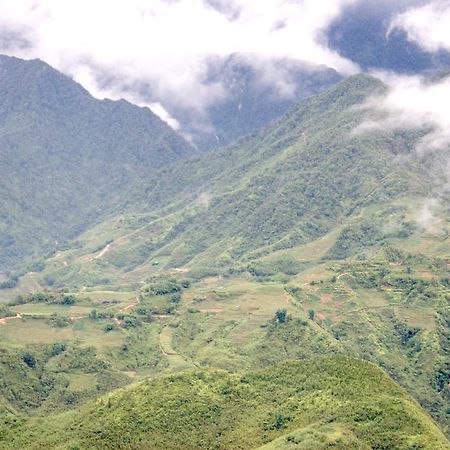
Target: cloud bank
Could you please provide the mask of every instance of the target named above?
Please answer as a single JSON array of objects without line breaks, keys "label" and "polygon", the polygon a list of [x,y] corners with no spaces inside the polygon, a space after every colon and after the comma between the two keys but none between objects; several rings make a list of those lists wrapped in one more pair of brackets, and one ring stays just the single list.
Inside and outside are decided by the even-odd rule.
[{"label": "cloud bank", "polygon": [[363,123],[358,129],[359,132],[382,129],[414,128],[428,130],[417,146],[417,151],[421,154],[435,150],[446,149],[450,142],[450,77],[446,77],[436,82],[432,82],[419,76],[414,77],[400,76],[384,73],[375,74],[389,86],[389,91],[384,97],[371,99],[365,106],[371,109],[384,113],[384,118],[377,121]]},{"label": "cloud bank", "polygon": [[410,9],[399,15],[393,20],[389,32],[396,28],[401,29],[406,32],[409,40],[415,42],[423,49],[429,52],[436,52],[442,49],[446,50],[450,50],[450,1],[446,0],[435,0],[424,5]]},{"label": "cloud bank", "polygon": [[166,99],[176,99],[180,106],[200,111],[226,94],[219,83],[209,83],[207,79],[208,58],[213,55],[224,56],[236,53],[252,53],[266,57],[285,57],[330,66],[343,73],[353,73],[358,67],[328,48],[324,34],[327,27],[341,12],[344,7],[358,0],[144,0],[0,0],[0,52],[26,58],[40,58],[77,80],[95,95],[113,98],[123,97],[140,104],[158,103],[160,113]]}]

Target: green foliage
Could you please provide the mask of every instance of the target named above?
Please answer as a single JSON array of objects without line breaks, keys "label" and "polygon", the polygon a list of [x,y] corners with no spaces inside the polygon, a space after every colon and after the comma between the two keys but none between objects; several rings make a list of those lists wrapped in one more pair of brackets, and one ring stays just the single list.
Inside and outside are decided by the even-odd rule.
[{"label": "green foliage", "polygon": [[[85,448],[138,448],[150,439],[155,448],[269,448],[326,448],[401,449],[449,447],[429,418],[403,392],[370,364],[334,357],[286,365],[284,369],[267,366],[291,359],[305,360],[323,354],[346,354],[372,361],[383,368],[426,408],[444,428],[448,425],[450,322],[446,309],[450,300],[446,236],[421,234],[411,222],[413,210],[397,204],[413,204],[431,190],[432,157],[419,163],[410,152],[420,136],[416,131],[355,135],[350,131],[372,114],[354,107],[373,95],[384,91],[383,84],[367,76],[355,76],[297,107],[281,120],[217,153],[165,166],[167,159],[159,160],[160,173],[137,161],[148,157],[121,142],[128,155],[112,154],[112,187],[103,179],[104,161],[90,158],[91,169],[83,166],[75,187],[94,191],[72,198],[73,209],[58,198],[46,218],[38,217],[10,233],[0,217],[0,250],[28,244],[25,254],[6,254],[12,262],[38,250],[40,236],[49,235],[48,250],[62,250],[46,261],[39,279],[53,285],[132,284],[142,288],[138,303],[109,310],[86,300],[92,310],[80,322],[58,315],[44,317],[62,333],[87,324],[104,338],[104,343],[120,337],[114,348],[90,348],[92,336],[73,345],[62,341],[45,347],[35,346],[0,352],[0,413],[5,412],[5,423],[20,424],[24,412],[33,414],[74,408],[100,393],[129,382],[123,372],[138,370],[151,374],[174,369],[173,359],[178,358],[177,370],[187,365],[252,368],[247,375],[217,372],[209,369],[143,382],[69,414],[31,421],[16,435],[10,435],[16,448],[26,448],[30,441],[44,448],[58,445]],[[15,315],[13,307],[36,304],[60,306],[80,305],[79,298],[63,293],[44,292],[22,296],[0,311],[0,315]],[[215,314],[253,276],[262,289],[244,298],[255,308],[243,318],[235,304],[227,306],[228,320],[215,321]],[[274,286],[287,296],[289,311],[272,305],[265,317],[263,291]],[[117,116],[113,128],[140,147],[142,138],[131,139]],[[221,282],[239,274],[231,294],[220,290]],[[440,253],[441,259],[399,249],[428,246],[426,254]],[[113,104],[138,122],[141,114],[123,104]],[[193,279],[201,282],[196,296],[183,295]],[[58,127],[54,132],[54,150],[65,142]],[[100,223],[75,241],[65,240],[76,236],[95,221]],[[81,163],[77,149],[67,146],[74,156],[74,167]],[[91,136],[104,125],[100,119],[90,127]],[[39,150],[43,135],[33,125]],[[99,209],[102,191],[110,203]],[[103,156],[103,140],[92,150]],[[216,276],[211,293],[206,276]],[[13,211],[11,218],[21,224],[21,214]],[[16,276],[9,273],[1,276],[3,283]],[[62,231],[53,222],[71,224]],[[29,226],[37,233],[30,243]],[[221,302],[218,308],[210,307],[212,300]],[[32,195],[25,185],[25,201]],[[114,214],[103,222],[107,209]],[[87,172],[95,185],[86,184]],[[61,181],[61,193],[70,178]],[[257,367],[268,367],[262,372],[253,373]],[[123,183],[131,178],[140,184]],[[160,275],[167,268],[171,275]],[[77,122],[74,129],[86,126]]]},{"label": "green foliage", "polygon": [[287,318],[287,310],[284,308],[280,309],[278,309],[275,314],[275,321],[278,323],[285,323]]},{"label": "green foliage", "polygon": [[[170,162],[193,153],[193,149],[166,124],[146,108],[140,108],[125,101],[96,100],[78,84],[39,60],[26,61],[1,55],[2,76],[0,87],[1,106],[0,146],[2,162],[0,176],[0,209],[3,213],[0,217],[0,270],[24,265],[49,253],[67,248],[67,241],[111,212],[141,181]],[[42,263],[34,263],[27,270],[39,271],[43,268]],[[14,278],[2,283],[2,288],[14,287]]]},{"label": "green foliage", "polygon": [[18,285],[19,277],[18,275],[12,275],[6,280],[1,282],[0,285],[0,289],[11,289],[17,286]]},{"label": "green foliage", "polygon": [[327,254],[325,258],[332,259],[344,259],[356,256],[364,256],[364,251],[375,246],[379,246],[395,239],[405,239],[412,235],[415,228],[414,224],[404,220],[403,210],[397,210],[394,208],[389,208],[383,213],[391,215],[391,222],[387,225],[381,221],[379,217],[371,217],[370,220],[363,220],[351,226],[344,228]]},{"label": "green foliage", "polygon": [[141,325],[141,321],[136,317],[131,315],[127,315],[123,317],[122,323],[122,327],[127,328],[133,328],[137,327]]},{"label": "green foliage", "polygon": [[42,303],[60,305],[74,305],[77,301],[75,296],[64,293],[56,293],[48,291],[44,292],[31,293],[25,296],[20,295],[14,300],[10,302],[10,305],[19,305],[33,303]]},{"label": "green foliage", "polygon": [[[360,444],[357,448],[370,448],[408,450],[414,447],[432,450],[443,450],[449,448],[449,443],[428,416],[382,371],[369,363],[342,357],[325,357],[303,362],[293,362],[243,374],[236,374],[208,369],[190,371],[142,382],[104,397],[71,414],[52,416],[38,422],[30,421],[2,438],[11,450],[26,445],[30,448],[51,448],[63,445],[82,448],[138,448],[144,442],[151,442],[152,448],[176,449],[229,448],[251,449],[264,445],[284,436],[292,442],[292,433],[307,432],[312,439],[310,427],[317,427],[322,432],[316,436],[333,440],[337,426],[342,428],[340,449],[352,450],[356,441]],[[319,442],[308,448],[321,448]]]},{"label": "green foliage", "polygon": [[249,273],[257,277],[267,277],[282,273],[286,275],[294,275],[298,274],[301,270],[305,268],[305,264],[293,259],[284,258],[282,259],[267,261],[258,261],[253,263],[249,265],[247,269]]},{"label": "green foliage", "polygon": [[28,367],[33,368],[36,366],[36,360],[33,354],[32,354],[28,352],[22,356],[23,363],[24,362]]},{"label": "green foliage", "polygon": [[[412,149],[420,136],[416,131],[354,134],[349,133],[363,121],[373,119],[373,112],[357,110],[356,106],[385,89],[380,81],[364,75],[349,78],[294,108],[280,120],[228,147],[207,155],[173,163],[150,178],[126,205],[129,221],[122,231],[109,220],[99,228],[104,235],[114,235],[114,241],[102,264],[95,260],[88,261],[82,256],[93,253],[88,244],[70,254],[83,266],[83,271],[74,264],[72,268],[52,266],[45,269],[47,273],[67,283],[93,284],[93,272],[102,278],[121,271],[126,278],[136,270],[136,278],[145,270],[159,273],[166,269],[188,265],[194,278],[247,270],[260,279],[288,282],[289,278],[311,266],[311,261],[281,254],[286,250],[305,245],[332,233],[337,234],[337,241],[321,257],[339,259],[356,256],[363,259],[374,249],[382,245],[411,237],[417,230],[407,215],[407,208],[398,206],[398,200],[425,197],[432,188],[431,177],[424,176],[427,170],[437,170],[432,161],[422,164],[416,159]],[[132,230],[139,230],[130,241],[127,237]],[[379,217],[389,216],[387,223]],[[167,293],[166,287],[162,285],[162,293]]]},{"label": "green foliage", "polygon": [[178,293],[181,289],[181,287],[176,280],[170,279],[151,284],[146,290],[146,291],[152,295],[162,295]]},{"label": "green foliage", "polygon": [[3,304],[0,304],[0,318],[9,317],[14,316],[14,314],[8,306]]},{"label": "green foliage", "polygon": [[72,320],[68,317],[59,316],[55,314],[46,322],[48,322],[50,326],[60,328],[67,327],[72,324]]}]

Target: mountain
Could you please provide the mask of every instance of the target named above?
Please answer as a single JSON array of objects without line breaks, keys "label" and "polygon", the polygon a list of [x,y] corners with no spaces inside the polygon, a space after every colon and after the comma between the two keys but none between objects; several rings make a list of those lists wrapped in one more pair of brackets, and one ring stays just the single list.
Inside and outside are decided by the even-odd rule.
[{"label": "mountain", "polygon": [[125,101],[97,100],[78,84],[39,60],[26,61],[1,55],[0,61],[0,187],[2,194],[0,202],[0,270],[7,271],[35,257],[39,257],[65,245],[65,241],[106,216],[138,181],[142,181],[167,164],[195,153],[193,148],[148,109],[136,107]]},{"label": "mountain", "polygon": [[[186,267],[192,270],[203,268],[212,272],[242,268],[271,253],[308,244],[335,231],[338,246],[330,250],[329,259],[361,255],[387,240],[400,239],[420,231],[416,219],[418,203],[432,193],[436,183],[443,182],[445,175],[441,170],[442,163],[438,156],[419,160],[414,151],[414,145],[423,134],[422,130],[408,130],[367,133],[353,133],[359,124],[374,117],[373,111],[361,109],[361,104],[371,96],[385,92],[385,87],[380,81],[365,75],[358,75],[339,83],[325,92],[302,103],[277,122],[244,138],[233,145],[208,155],[173,164],[136,191],[128,203],[128,213],[113,218],[80,237],[75,247],[48,262],[48,272],[62,284],[73,282],[83,287],[114,272],[117,283],[141,279],[144,273],[150,274],[164,269]],[[361,234],[370,236],[361,247],[358,243]],[[107,244],[107,252],[100,258],[93,258]],[[385,227],[383,216],[390,216],[390,227]]]},{"label": "mountain", "polygon": [[[0,435],[7,448],[42,447],[190,447],[295,448],[448,448],[448,443],[418,404],[449,434],[450,331],[449,302],[450,203],[445,193],[447,152],[416,153],[415,148],[428,129],[372,129],[366,133],[360,125],[384,117],[365,102],[387,92],[384,83],[368,75],[355,75],[294,106],[284,116],[225,148],[176,160],[129,185],[108,214],[38,264],[37,268],[21,277],[15,289],[2,289],[0,299],[14,298],[0,308],[0,403]],[[108,397],[99,396],[120,387]]]},{"label": "mountain", "polygon": [[345,357],[333,356],[301,362],[291,362],[247,373],[234,373],[209,369],[197,369],[141,382],[112,393],[73,412],[20,423],[8,433],[0,435],[0,440],[6,448],[107,448],[222,449],[230,448],[253,449],[326,449],[406,449],[419,448],[433,450],[449,449],[449,443],[426,413],[382,371],[369,363]]},{"label": "mountain", "polygon": [[[298,102],[316,94],[341,80],[342,76],[330,68],[285,58],[264,58],[251,54],[234,54],[226,57],[211,57],[207,62],[204,79],[204,83],[214,91],[219,91],[220,95],[209,101],[201,111],[197,111],[193,108],[184,108],[174,99],[166,98],[158,99],[169,112],[180,124],[180,131],[191,138],[194,145],[203,151],[211,150],[226,145],[280,117]],[[150,95],[144,89],[142,93],[143,97]]]},{"label": "mountain", "polygon": [[196,142],[200,149],[216,148],[227,144],[262,127],[272,121],[280,117],[298,102],[319,93],[343,78],[335,70],[322,66],[316,66],[294,60],[284,59],[275,59],[259,60],[251,55],[236,54],[224,59],[219,58],[210,60],[207,79],[209,83],[220,83],[225,89],[225,95],[223,99],[215,102],[207,108],[206,114],[213,131],[213,135],[193,132],[198,137]]}]

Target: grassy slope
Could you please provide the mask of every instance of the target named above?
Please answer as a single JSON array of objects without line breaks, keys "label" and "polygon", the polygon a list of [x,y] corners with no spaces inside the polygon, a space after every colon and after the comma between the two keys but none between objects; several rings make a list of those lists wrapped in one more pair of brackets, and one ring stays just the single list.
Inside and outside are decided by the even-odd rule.
[{"label": "grassy slope", "polygon": [[[118,391],[87,405],[78,411],[44,419],[32,419],[6,437],[5,444],[10,448],[77,448],[168,449],[232,448],[251,449],[275,441],[264,448],[320,448],[324,440],[334,441],[336,448],[347,449],[361,448],[394,449],[449,449],[449,443],[428,416],[382,371],[369,363],[343,357],[325,357],[303,362],[293,362],[251,373],[236,374],[208,369],[189,371],[139,383]],[[287,444],[280,446],[280,438]]]}]

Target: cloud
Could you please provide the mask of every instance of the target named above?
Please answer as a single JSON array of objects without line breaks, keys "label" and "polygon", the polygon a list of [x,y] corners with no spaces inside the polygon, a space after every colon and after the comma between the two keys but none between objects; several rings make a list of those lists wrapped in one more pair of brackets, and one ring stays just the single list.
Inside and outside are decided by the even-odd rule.
[{"label": "cloud", "polygon": [[343,73],[353,73],[358,67],[327,47],[325,35],[326,28],[340,13],[343,7],[359,0],[151,0],[13,0],[0,0],[0,51],[20,57],[39,57],[74,78],[95,94],[114,98],[120,95],[132,101],[148,104],[157,103],[163,107],[167,99],[176,100],[181,108],[191,108],[199,113],[212,103],[226,95],[221,83],[212,83],[207,80],[208,58],[214,55],[225,56],[236,53],[250,53],[266,57],[289,58],[330,66]]},{"label": "cloud", "polygon": [[450,189],[450,77],[443,78],[435,82],[419,77],[398,76],[394,74],[378,73],[378,77],[382,79],[389,87],[387,95],[370,98],[361,108],[375,111],[379,118],[369,121],[365,121],[352,132],[356,134],[381,131],[412,129],[419,130],[422,136],[415,145],[416,156],[423,161],[432,153],[431,164],[425,163],[427,168],[426,177],[432,182],[433,188],[429,193],[430,197],[424,200],[422,207],[417,211],[416,219],[421,229],[425,230],[437,220],[436,212],[442,203],[448,204]]},{"label": "cloud", "polygon": [[424,165],[427,169],[424,173],[433,186],[428,198],[424,199],[422,206],[416,211],[416,220],[421,230],[426,230],[438,220],[438,211],[443,203],[448,204],[450,189],[450,76],[432,81],[426,78],[417,76],[401,76],[391,73],[378,72],[374,74],[388,85],[387,94],[370,98],[360,109],[373,111],[378,118],[365,121],[354,130],[353,134],[411,129],[419,131],[421,137],[416,142],[412,157],[416,156]]},{"label": "cloud", "polygon": [[436,52],[442,49],[446,50],[450,50],[450,1],[446,0],[437,0],[418,7],[412,8],[402,13],[395,17],[391,24],[390,31],[397,28],[405,31],[409,40],[415,42],[423,49],[430,52]]},{"label": "cloud", "polygon": [[418,76],[411,77],[379,72],[375,74],[389,86],[389,92],[384,96],[370,99],[364,106],[382,113],[384,118],[377,120],[364,122],[357,128],[356,132],[362,132],[380,129],[381,130],[407,128],[415,128],[427,131],[425,135],[419,142],[416,149],[420,155],[429,151],[440,150],[448,150],[450,142],[450,76],[433,83],[428,80]]},{"label": "cloud", "polygon": [[439,199],[435,198],[428,198],[424,200],[424,201],[421,207],[417,213],[416,220],[419,226],[422,230],[426,230],[437,220],[436,211],[440,205]]}]

